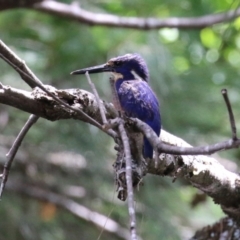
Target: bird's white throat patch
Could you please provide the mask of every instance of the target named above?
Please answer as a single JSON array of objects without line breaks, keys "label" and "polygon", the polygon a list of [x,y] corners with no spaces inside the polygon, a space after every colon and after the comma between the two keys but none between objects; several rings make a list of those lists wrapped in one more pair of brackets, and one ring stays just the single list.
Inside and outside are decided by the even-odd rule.
[{"label": "bird's white throat patch", "polygon": [[[113,78],[114,76],[114,81],[116,81],[123,78],[123,75],[120,73],[112,72]],[[131,80],[139,80],[143,81],[143,79],[133,70],[131,70],[131,72],[134,77],[135,78]]]},{"label": "bird's white throat patch", "polygon": [[123,78],[123,75],[119,73],[113,72],[112,71],[113,78],[114,76],[114,81],[118,81],[116,80],[121,79]]}]

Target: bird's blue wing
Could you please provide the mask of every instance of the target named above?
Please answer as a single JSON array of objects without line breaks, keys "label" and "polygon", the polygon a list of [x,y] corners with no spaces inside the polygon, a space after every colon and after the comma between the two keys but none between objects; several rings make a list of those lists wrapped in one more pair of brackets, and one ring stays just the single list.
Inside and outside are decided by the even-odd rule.
[{"label": "bird's blue wing", "polygon": [[[159,104],[157,99],[154,93],[150,87],[146,82],[139,80],[140,81],[134,80],[132,81],[124,81],[121,85],[118,91],[119,100],[122,108],[125,113],[130,117],[134,117],[138,118],[152,127],[159,136],[160,126],[160,121]],[[154,121],[159,128],[152,126]]]},{"label": "bird's blue wing", "polygon": [[[137,80],[130,81],[124,81],[118,90],[118,94],[120,103],[123,110],[127,116],[132,117],[138,118],[149,125],[153,129],[155,133],[159,136],[161,127],[161,122],[159,108],[159,104],[157,99],[154,93],[150,87],[145,81]],[[149,142],[145,138],[144,143],[144,156],[152,158],[152,154],[153,150]]]}]

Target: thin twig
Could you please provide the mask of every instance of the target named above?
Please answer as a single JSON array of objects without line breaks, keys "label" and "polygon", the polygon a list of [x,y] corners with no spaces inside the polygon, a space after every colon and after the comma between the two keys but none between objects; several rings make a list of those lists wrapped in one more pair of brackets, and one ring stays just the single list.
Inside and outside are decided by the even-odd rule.
[{"label": "thin twig", "polygon": [[[136,219],[134,203],[133,181],[132,178],[132,162],[130,145],[128,136],[124,127],[124,121],[123,119],[119,119],[119,123],[118,127],[119,131],[122,141],[125,159],[126,169],[126,175],[127,191],[128,199],[127,197],[128,204],[128,208],[130,220],[130,226],[131,240],[137,240],[136,225]],[[119,115],[121,115],[122,110],[119,99],[116,89],[114,80],[115,79],[111,78],[109,79],[110,83],[111,89],[113,96],[113,100],[115,107],[119,112]]]},{"label": "thin twig", "polygon": [[155,150],[155,148],[158,149],[159,154],[160,153],[166,153],[176,155],[209,155],[215,153],[219,151],[228,149],[239,148],[240,144],[240,139],[235,139],[237,140],[230,139],[225,141],[210,145],[199,147],[178,147],[167,144],[162,142],[153,130],[147,124],[136,118],[130,118],[136,125],[136,126],[146,137]]},{"label": "thin twig", "polygon": [[113,78],[111,76],[109,79],[111,90],[113,97],[113,103],[115,107],[119,114],[120,116],[122,111],[122,110],[120,102],[118,96],[115,85],[115,82]]},{"label": "thin twig", "polygon": [[15,156],[25,136],[31,127],[39,118],[38,116],[34,115],[30,115],[29,119],[28,120],[21,130],[14,142],[11,148],[7,154],[6,153],[7,160],[4,166],[3,172],[1,176],[2,178],[0,188],[0,198],[1,198],[4,188],[6,184],[11,166]]},{"label": "thin twig", "polygon": [[227,107],[229,117],[231,128],[232,134],[232,138],[234,141],[238,139],[237,136],[237,130],[235,122],[234,115],[232,109],[231,104],[228,97],[227,89],[222,89],[221,91]]},{"label": "thin twig", "polygon": [[35,83],[39,83],[40,84],[41,82],[36,76],[28,67],[23,60],[22,60],[4,43],[1,39],[0,41],[0,57],[4,60],[17,71],[24,81],[32,88],[36,87],[38,85]]},{"label": "thin twig", "polygon": [[136,220],[134,204],[133,184],[132,183],[132,166],[131,153],[130,149],[129,140],[123,124],[123,120],[120,119],[119,126],[118,126],[124,149],[125,158],[126,166],[126,180],[127,184],[128,202],[128,208],[130,220],[130,224],[131,240],[137,240],[136,225]]},{"label": "thin twig", "polygon": [[104,129],[104,131],[106,131],[112,134],[111,136],[116,138],[117,134],[113,129],[109,129],[112,127],[108,124],[108,121],[106,117],[106,110],[101,99],[100,98],[96,88],[93,82],[92,82],[88,72],[86,72],[86,76],[89,84],[91,86],[92,90],[97,102],[101,116],[103,124],[102,129]]},{"label": "thin twig", "polygon": [[94,95],[96,99],[100,112],[103,123],[103,124],[107,124],[108,122],[105,114],[106,110],[99,97],[98,93],[94,84],[91,80],[90,76],[89,75],[88,70],[85,74],[87,78],[89,84],[92,89]]}]

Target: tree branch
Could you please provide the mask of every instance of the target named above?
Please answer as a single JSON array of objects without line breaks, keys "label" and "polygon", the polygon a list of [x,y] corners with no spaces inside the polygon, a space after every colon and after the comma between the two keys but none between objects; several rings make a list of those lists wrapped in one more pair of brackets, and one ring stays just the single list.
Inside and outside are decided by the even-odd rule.
[{"label": "tree branch", "polygon": [[100,124],[94,119],[89,116],[79,108],[74,108],[54,95],[51,91],[48,90],[45,86],[34,74],[28,67],[25,63],[25,62],[20,59],[17,55],[0,40],[0,57],[3,59],[18,72],[24,81],[31,87],[38,87],[48,94],[50,96],[61,106],[64,105],[63,109],[70,109],[77,112],[82,115],[84,116],[81,116],[87,120],[84,121],[88,122],[111,135],[111,136],[115,137],[115,135],[102,128]]},{"label": "tree branch", "polygon": [[98,105],[99,110],[101,115],[102,121],[104,125],[108,123],[107,121],[106,114],[105,116],[106,112],[106,111],[104,106],[101,100],[94,84],[91,80],[91,79],[88,72],[85,73],[87,74],[85,74],[87,78],[89,84],[92,90]]},{"label": "tree branch", "polygon": [[[163,130],[161,132],[161,143],[158,138],[154,133],[147,125],[136,119],[131,120],[139,123],[138,128],[143,130],[144,134],[148,137],[152,144],[159,147],[164,150],[157,163],[153,160],[148,163],[148,173],[160,175],[165,175],[177,178],[184,178],[189,181],[192,185],[203,191],[214,199],[215,202],[221,205],[224,211],[235,218],[240,211],[234,204],[240,201],[240,196],[237,191],[240,191],[240,177],[236,174],[228,171],[213,158],[205,156],[188,156],[194,154],[206,154],[209,152],[237,147],[240,145],[239,140],[234,142],[232,139],[224,142],[209,146],[192,148],[189,144]],[[12,103],[10,105],[25,111],[36,114],[41,117],[52,120],[57,120],[71,118],[82,120],[80,116],[71,111],[62,111],[51,97],[39,89],[33,92],[24,91],[2,86],[0,89],[0,103]],[[101,120],[98,105],[93,95],[83,90],[76,89],[66,90],[55,90],[55,94],[69,103],[75,104],[94,118]],[[112,118],[117,116],[112,105],[105,103],[106,113],[107,118]],[[166,154],[167,152],[173,154]],[[35,104],[35,110],[33,107]]]},{"label": "tree branch", "polygon": [[89,11],[82,9],[79,5],[75,4],[71,4],[71,5],[51,0],[47,0],[33,5],[33,8],[40,11],[70,19],[80,22],[84,24],[100,26],[105,26],[119,28],[130,28],[142,30],[158,29],[166,27],[171,28],[194,29],[198,28],[202,28],[213,25],[218,23],[231,21],[240,15],[240,8],[221,13],[207,15],[199,17],[188,17],[190,18],[182,17],[170,17],[165,19],[153,18],[124,17],[108,14],[93,13]]},{"label": "tree branch", "polygon": [[21,130],[14,142],[11,148],[7,154],[6,153],[7,160],[4,165],[3,173],[2,173],[1,177],[0,194],[0,199],[3,191],[8,178],[9,173],[12,163],[17,152],[25,136],[34,123],[35,124],[38,119],[39,118],[35,115],[31,115],[26,123]]},{"label": "tree branch", "polygon": [[[80,114],[70,109],[63,109],[63,106],[59,106],[54,99],[38,88],[35,89],[31,92],[14,88],[7,86],[5,86],[0,83],[0,103],[8,105],[18,109],[38,116],[44,118],[48,120],[54,121],[62,119],[67,119],[71,118],[76,119],[83,121],[87,120]],[[87,114],[99,122],[102,122],[97,102],[93,94],[81,89],[74,89],[58,90],[50,85],[46,86],[46,88],[63,101],[64,101],[74,108],[78,108],[83,110]],[[112,104],[104,103],[104,105],[107,111],[105,116],[108,118],[116,117],[117,114]]]},{"label": "tree branch", "polygon": [[230,149],[239,148],[240,144],[240,139],[230,139],[225,141],[210,145],[208,145],[200,147],[183,147],[169,146],[169,145],[164,143],[164,142],[159,141],[159,139],[155,132],[147,124],[136,118],[131,118],[131,121],[135,123],[137,128],[141,131],[142,131],[153,147],[153,148],[158,150],[159,153],[165,153],[179,155],[208,155],[224,150]]},{"label": "tree branch", "polygon": [[29,7],[33,5],[35,3],[43,1],[44,0],[23,0],[25,1],[17,0],[1,0],[0,3],[0,10],[3,10],[16,8]]},{"label": "tree branch", "polygon": [[130,224],[131,240],[137,240],[136,225],[136,215],[134,205],[133,183],[132,176],[132,162],[130,146],[128,137],[122,121],[120,121],[118,127],[120,135],[122,140],[124,151],[124,156],[126,164],[126,180],[127,186],[128,200],[128,210],[129,212]]},{"label": "tree branch", "polygon": [[20,59],[4,42],[0,40],[0,57],[17,71],[23,80],[32,88],[37,87],[41,82],[35,75],[28,67],[23,60]]},{"label": "tree branch", "polygon": [[205,227],[200,230],[198,230],[190,240],[204,240],[206,239],[211,240],[239,240],[239,224],[233,219],[226,217],[215,223],[209,226],[209,225]]},{"label": "tree branch", "polygon": [[[0,103],[6,104],[46,119],[53,121],[61,119],[65,119],[72,118],[87,121],[84,117],[70,109],[62,109],[55,100],[39,89],[34,90],[32,93],[27,91],[17,89],[6,86],[0,85]],[[240,139],[235,140],[231,139],[211,145],[191,148],[189,147],[182,147],[170,146],[160,142],[157,136],[150,127],[138,119],[131,119],[136,125],[145,135],[153,146],[158,149],[159,153],[163,152],[171,154],[186,155],[208,155],[223,150],[237,148],[240,146]],[[94,95],[84,90],[78,89],[58,90],[50,86],[48,86],[54,94],[75,108],[80,108],[91,117],[100,122],[102,122],[99,108]],[[117,114],[112,104],[104,103],[107,111],[106,116],[108,118],[113,118],[117,116]]]},{"label": "tree branch", "polygon": [[[240,176],[227,170],[215,159],[211,157],[199,155],[200,156],[180,155],[174,155],[162,153],[159,157],[157,167],[154,160],[151,160],[148,164],[148,173],[160,175],[170,176],[176,178],[183,178],[194,186],[202,191],[212,198],[215,203],[220,204],[224,212],[230,216],[234,218],[239,218],[240,214],[240,210],[236,204],[236,203],[240,202],[240,196],[238,193],[240,190]],[[161,140],[165,143],[183,148],[191,148],[191,146],[183,140],[163,130],[161,133]]]}]

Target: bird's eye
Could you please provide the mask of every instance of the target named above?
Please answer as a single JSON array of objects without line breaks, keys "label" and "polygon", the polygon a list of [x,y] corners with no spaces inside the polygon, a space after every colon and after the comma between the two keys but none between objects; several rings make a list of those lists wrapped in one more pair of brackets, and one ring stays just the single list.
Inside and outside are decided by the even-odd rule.
[{"label": "bird's eye", "polygon": [[115,66],[119,66],[123,63],[119,61],[115,61],[114,64]]}]

